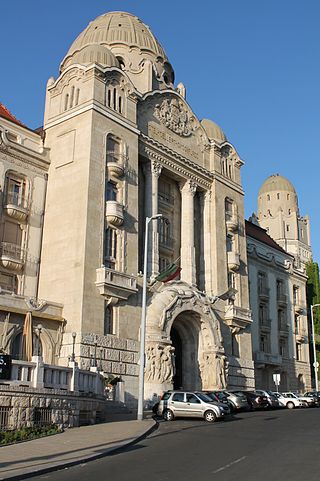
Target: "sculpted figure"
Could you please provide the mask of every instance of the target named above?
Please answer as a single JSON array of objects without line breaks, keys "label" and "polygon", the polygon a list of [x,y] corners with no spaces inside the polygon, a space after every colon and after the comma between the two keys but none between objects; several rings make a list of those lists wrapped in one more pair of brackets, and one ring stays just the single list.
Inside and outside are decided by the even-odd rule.
[{"label": "sculpted figure", "polygon": [[172,346],[168,345],[166,346],[165,346],[162,352],[161,359],[161,382],[167,381],[171,381],[173,377],[174,372],[173,357],[174,349]]},{"label": "sculpted figure", "polygon": [[216,375],[217,385],[218,389],[225,389],[227,385],[227,378],[228,362],[226,356],[224,356],[216,355]]},{"label": "sculpted figure", "polygon": [[215,360],[215,353],[211,352],[208,352],[203,355],[203,359],[201,363],[200,362],[200,367],[202,383],[202,387],[205,389],[213,389],[216,387],[216,383]]}]

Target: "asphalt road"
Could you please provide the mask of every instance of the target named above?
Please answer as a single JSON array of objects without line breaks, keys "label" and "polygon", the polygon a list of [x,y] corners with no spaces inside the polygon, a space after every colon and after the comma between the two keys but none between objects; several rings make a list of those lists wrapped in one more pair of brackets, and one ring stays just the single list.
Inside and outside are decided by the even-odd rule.
[{"label": "asphalt road", "polygon": [[192,481],[320,481],[320,408],[269,411],[238,414],[233,420],[208,424],[200,420],[178,420],[171,422],[161,422],[158,430],[148,438],[122,452],[82,465],[29,479],[37,480],[60,481]]}]

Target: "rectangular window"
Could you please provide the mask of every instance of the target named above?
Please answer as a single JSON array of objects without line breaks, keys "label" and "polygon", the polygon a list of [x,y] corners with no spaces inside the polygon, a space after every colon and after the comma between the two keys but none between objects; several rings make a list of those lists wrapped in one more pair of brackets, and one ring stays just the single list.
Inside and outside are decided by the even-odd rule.
[{"label": "rectangular window", "polygon": [[2,272],[0,272],[0,288],[6,291],[17,293],[17,277],[14,275],[9,274]]},{"label": "rectangular window", "polygon": [[114,269],[115,269],[116,260],[117,254],[117,234],[116,230],[111,228],[107,228],[105,232],[105,244],[104,249],[105,247],[104,258],[104,265],[109,268]]},{"label": "rectangular window", "polygon": [[233,250],[233,237],[231,235],[227,235],[226,242],[227,253],[228,252],[232,252]]},{"label": "rectangular window", "polygon": [[105,305],[104,327],[104,335],[110,334],[114,334],[114,326],[113,311],[113,307],[109,305]]},{"label": "rectangular window", "polygon": [[116,201],[117,199],[118,191],[116,183],[111,181],[109,181],[107,182],[106,191],[106,200],[109,201]]},{"label": "rectangular window", "polygon": [[11,174],[7,176],[6,185],[6,203],[10,203],[22,207],[26,207],[26,184],[24,179],[18,177]]}]

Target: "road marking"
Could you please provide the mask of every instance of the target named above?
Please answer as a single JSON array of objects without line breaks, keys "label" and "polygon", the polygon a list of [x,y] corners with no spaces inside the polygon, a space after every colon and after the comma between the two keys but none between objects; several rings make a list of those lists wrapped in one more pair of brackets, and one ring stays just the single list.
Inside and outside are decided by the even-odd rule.
[{"label": "road marking", "polygon": [[247,457],[245,456],[242,457],[230,463],[225,465],[226,466],[221,467],[214,471],[213,470],[213,474],[215,474],[219,472],[223,471],[236,464],[242,461]]}]

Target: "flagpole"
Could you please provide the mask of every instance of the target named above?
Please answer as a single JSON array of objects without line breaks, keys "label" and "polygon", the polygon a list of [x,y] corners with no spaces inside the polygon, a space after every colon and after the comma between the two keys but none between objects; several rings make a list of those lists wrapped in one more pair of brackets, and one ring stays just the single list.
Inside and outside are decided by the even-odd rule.
[{"label": "flagpole", "polygon": [[163,214],[158,214],[151,217],[146,217],[145,224],[145,235],[144,258],[143,287],[142,294],[141,322],[140,327],[140,349],[139,382],[138,401],[138,405],[137,420],[143,420],[144,387],[144,380],[145,358],[145,342],[146,320],[146,303],[147,281],[148,253],[148,233],[149,225],[150,221],[160,218]]}]

